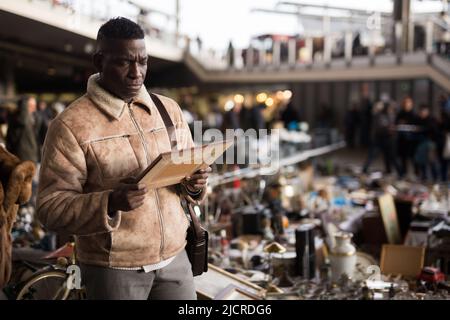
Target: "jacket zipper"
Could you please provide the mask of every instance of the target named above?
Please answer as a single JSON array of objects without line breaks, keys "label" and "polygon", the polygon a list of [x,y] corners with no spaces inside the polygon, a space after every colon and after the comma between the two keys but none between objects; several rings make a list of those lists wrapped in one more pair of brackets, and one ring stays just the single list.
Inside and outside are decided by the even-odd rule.
[{"label": "jacket zipper", "polygon": [[[131,120],[136,128],[140,137],[142,145],[143,145],[145,156],[146,156],[147,164],[148,166],[150,163],[150,159],[144,135],[139,125],[135,119],[133,111],[131,107],[130,103],[128,103],[128,108]],[[158,193],[156,189],[154,189],[155,198],[157,203],[157,207],[158,215],[160,223],[161,241],[160,252],[160,259],[163,260],[163,254],[162,256],[164,245],[164,234],[163,219],[162,214],[160,210],[160,203]]]}]

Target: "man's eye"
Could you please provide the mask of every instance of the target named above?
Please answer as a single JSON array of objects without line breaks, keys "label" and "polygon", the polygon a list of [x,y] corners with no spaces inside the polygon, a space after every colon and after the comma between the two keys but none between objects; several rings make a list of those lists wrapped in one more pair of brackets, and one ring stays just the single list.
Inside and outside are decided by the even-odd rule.
[{"label": "man's eye", "polygon": [[146,58],[145,60],[141,60],[138,62],[142,65],[147,65],[147,61],[148,62]]},{"label": "man's eye", "polygon": [[129,61],[127,60],[118,60],[116,61],[118,65],[122,66],[126,66],[129,65]]}]

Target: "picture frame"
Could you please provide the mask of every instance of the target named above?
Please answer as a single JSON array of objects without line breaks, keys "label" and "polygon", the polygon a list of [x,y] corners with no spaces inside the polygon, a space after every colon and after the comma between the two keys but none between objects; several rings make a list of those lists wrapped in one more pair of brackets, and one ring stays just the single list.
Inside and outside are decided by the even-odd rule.
[{"label": "picture frame", "polygon": [[380,263],[380,269],[382,274],[402,275],[408,277],[415,277],[419,275],[424,265],[425,257],[425,247],[385,244],[382,248]]},{"label": "picture frame", "polygon": [[259,296],[252,293],[245,289],[232,284],[230,284],[224,289],[220,292],[214,297],[214,300],[262,300],[262,297]]},{"label": "picture frame", "polygon": [[393,196],[390,194],[386,193],[378,197],[378,201],[380,213],[381,214],[388,242],[388,243],[393,244],[400,244],[402,240],[401,237],[396,208]]}]

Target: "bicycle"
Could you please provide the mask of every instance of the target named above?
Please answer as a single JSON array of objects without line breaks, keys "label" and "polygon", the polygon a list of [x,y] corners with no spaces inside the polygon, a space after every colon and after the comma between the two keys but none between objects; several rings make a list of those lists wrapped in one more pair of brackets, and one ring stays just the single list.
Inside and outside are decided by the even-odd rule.
[{"label": "bicycle", "polygon": [[35,270],[31,277],[20,283],[17,287],[17,291],[16,300],[74,300],[85,299],[85,295],[84,288],[81,287],[81,278],[79,268],[76,263],[75,242],[70,242],[46,256],[47,259],[57,258],[56,264],[51,264],[40,269]]}]

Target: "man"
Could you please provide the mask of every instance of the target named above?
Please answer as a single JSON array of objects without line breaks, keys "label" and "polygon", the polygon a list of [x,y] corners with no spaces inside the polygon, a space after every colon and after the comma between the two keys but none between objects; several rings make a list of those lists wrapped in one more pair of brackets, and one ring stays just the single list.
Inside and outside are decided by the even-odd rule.
[{"label": "man", "polygon": [[[196,299],[191,268],[185,249],[185,238],[189,222],[183,210],[175,187],[148,190],[145,185],[132,183],[131,177],[135,176],[149,165],[159,154],[170,150],[171,146],[163,121],[154,103],[143,85],[147,69],[147,57],[143,31],[136,23],[124,18],[115,18],[104,24],[98,32],[96,52],[93,61],[99,73],[90,77],[87,86],[87,94],[75,101],[50,124],[44,147],[38,201],[38,216],[48,229],[75,235],[78,260],[81,262],[82,280],[86,287],[88,299]],[[178,105],[171,99],[159,96],[176,127],[177,145],[179,149],[193,146],[192,137]],[[179,188],[190,202],[198,202],[204,197],[209,168],[188,177]]]},{"label": "man", "polygon": [[21,161],[29,160],[37,163],[39,160],[39,150],[36,132],[37,124],[34,117],[37,103],[35,98],[26,96],[22,98],[18,103],[17,109],[15,112],[8,115],[8,129],[6,139],[6,146],[9,151],[18,157]]},{"label": "man", "polygon": [[[397,145],[397,149],[398,155],[400,159],[401,170],[403,175],[408,175],[408,162],[414,163],[414,154],[416,149],[417,141],[416,137],[416,133],[410,130],[401,130],[398,132]],[[397,125],[408,125],[413,126],[417,125],[417,117],[414,111],[414,103],[411,97],[407,96],[402,100],[401,109],[397,115],[395,123]]]}]

